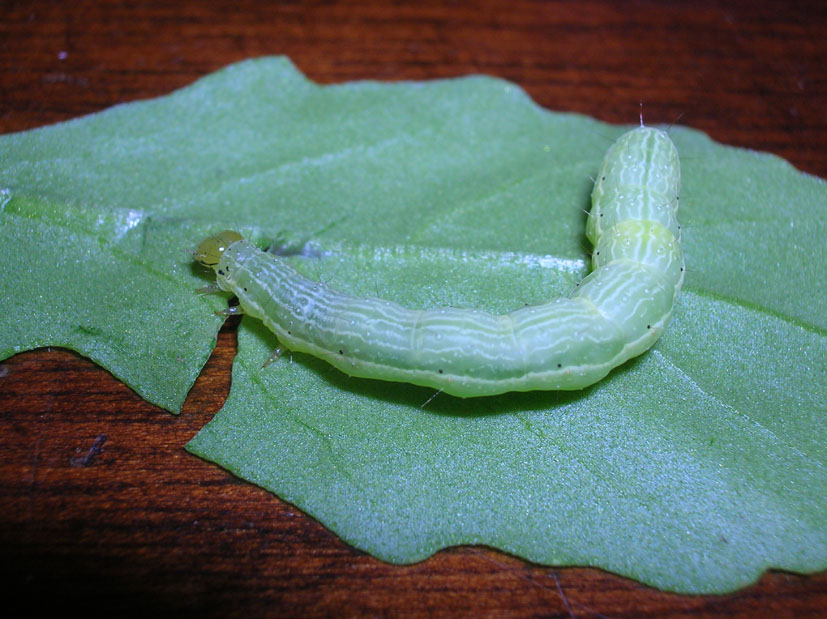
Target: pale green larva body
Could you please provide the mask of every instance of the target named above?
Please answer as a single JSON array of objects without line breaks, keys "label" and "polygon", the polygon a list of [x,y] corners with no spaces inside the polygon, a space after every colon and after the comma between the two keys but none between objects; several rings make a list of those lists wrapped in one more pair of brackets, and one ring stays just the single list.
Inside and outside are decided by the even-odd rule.
[{"label": "pale green larva body", "polygon": [[502,315],[453,308],[409,309],[389,301],[345,295],[302,276],[282,258],[264,252],[231,231],[205,240],[196,252],[196,259],[216,269],[218,287],[235,293],[244,312],[263,321],[289,350],[309,353],[327,361],[349,375],[424,385],[461,397],[493,395],[513,391],[581,389],[603,378],[610,370],[651,347],[667,325],[685,275],[677,214],[680,171],[678,154],[667,134],[653,128],[641,127],[622,135],[606,154],[593,191],[587,234],[594,245],[593,270],[569,296]]}]

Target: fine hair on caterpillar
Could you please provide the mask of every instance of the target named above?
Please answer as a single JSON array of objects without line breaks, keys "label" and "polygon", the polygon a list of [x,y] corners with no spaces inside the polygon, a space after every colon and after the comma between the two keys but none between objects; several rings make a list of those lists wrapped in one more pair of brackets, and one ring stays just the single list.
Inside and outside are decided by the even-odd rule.
[{"label": "fine hair on caterpillar", "polygon": [[277,335],[282,348],[312,354],[352,376],[420,384],[459,397],[486,396],[512,391],[581,389],[600,380],[615,367],[650,348],[666,328],[685,276],[677,214],[680,168],[677,150],[665,132],[642,125],[622,135],[609,149],[595,181],[586,228],[587,237],[593,245],[592,270],[568,296],[501,315],[458,308],[409,309],[381,298],[349,296],[299,274],[284,258],[262,251],[233,231],[223,231],[202,241],[195,252],[195,260],[215,270],[218,289],[234,292],[244,313],[260,320]]}]

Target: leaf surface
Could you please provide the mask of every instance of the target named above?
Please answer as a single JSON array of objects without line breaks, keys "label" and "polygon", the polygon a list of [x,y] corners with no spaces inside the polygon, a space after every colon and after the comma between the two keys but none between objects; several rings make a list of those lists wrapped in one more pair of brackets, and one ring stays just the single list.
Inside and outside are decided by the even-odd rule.
[{"label": "leaf surface", "polygon": [[[675,126],[670,132],[682,157],[681,213],[688,277],[670,327],[653,349],[584,391],[515,394],[464,401],[410,385],[349,378],[318,359],[294,353],[261,370],[276,341],[256,320],[242,320],[230,398],[221,410],[187,448],[296,504],[350,543],[384,560],[408,564],[454,544],[487,544],[544,564],[598,566],[661,588],[686,592],[723,592],[746,585],[771,566],[806,573],[827,566],[825,407],[827,400],[827,299],[824,240],[827,236],[827,185],[773,156],[720,146],[698,132]],[[177,411],[211,350],[225,297],[192,293],[211,279],[187,254],[203,236],[228,227],[282,251],[301,271],[347,293],[382,296],[413,307],[458,306],[505,312],[567,293],[587,272],[590,248],[583,231],[593,177],[608,146],[624,130],[580,116],[543,111],[513,84],[484,76],[422,83],[313,85],[282,57],[235,64],[167,97],[121,106],[64,124],[0,138],[0,293],[8,327],[0,334],[0,358],[37,346],[66,346],[92,358],[157,405]]]}]

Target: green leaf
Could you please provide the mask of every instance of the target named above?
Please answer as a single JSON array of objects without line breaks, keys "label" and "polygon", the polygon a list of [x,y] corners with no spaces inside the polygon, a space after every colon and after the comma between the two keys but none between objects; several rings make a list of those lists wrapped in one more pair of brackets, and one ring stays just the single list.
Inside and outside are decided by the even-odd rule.
[{"label": "green leaf", "polygon": [[[670,131],[682,157],[681,218],[688,271],[685,288],[668,331],[653,349],[583,392],[540,392],[461,400],[409,385],[348,378],[320,360],[296,354],[261,369],[276,341],[256,320],[242,321],[230,399],[187,448],[280,495],[315,517],[350,543],[388,562],[411,563],[453,544],[484,543],[544,564],[599,566],[661,588],[686,592],[724,592],[746,585],[771,566],[804,573],[827,568],[825,405],[827,397],[826,185],[775,157],[717,145],[698,132],[676,127]],[[62,125],[0,138],[0,258],[3,270],[0,293],[11,326],[0,335],[0,356],[42,345],[66,345],[97,360],[151,401],[176,411],[212,347],[223,297],[193,295],[208,279],[185,254],[207,233],[234,227],[263,245],[274,243],[305,273],[352,294],[383,296],[410,306],[473,306],[500,312],[567,293],[586,272],[590,249],[584,233],[591,179],[611,141],[623,130],[581,116],[543,111],[513,84],[484,76],[423,83],[314,85],[284,59],[263,59],[236,64],[166,98],[122,106]]]}]

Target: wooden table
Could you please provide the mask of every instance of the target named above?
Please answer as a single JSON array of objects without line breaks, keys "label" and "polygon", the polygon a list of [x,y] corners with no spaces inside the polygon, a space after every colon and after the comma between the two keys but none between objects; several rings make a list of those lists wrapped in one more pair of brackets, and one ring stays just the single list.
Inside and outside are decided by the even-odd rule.
[{"label": "wooden table", "polygon": [[[185,452],[182,447],[219,409],[227,394],[236,334],[232,325],[220,333],[218,346],[178,418],[147,404],[103,370],[70,351],[41,350],[18,355],[0,364],[0,541],[3,583],[29,611],[54,600],[66,611],[92,616],[102,612],[237,615],[625,616],[699,614],[788,616],[827,613],[827,574],[801,576],[771,571],[753,586],[729,596],[692,597],[667,594],[596,569],[538,567],[491,550],[474,547],[452,548],[414,566],[392,567],[352,549],[294,507]],[[165,94],[231,62],[266,54],[286,54],[312,79],[325,83],[359,79],[427,79],[473,73],[493,74],[519,83],[544,107],[586,113],[610,122],[635,122],[641,102],[648,123],[680,121],[726,143],[775,152],[805,171],[827,177],[827,11],[823,2],[562,2],[351,3],[167,2],[6,2],[0,4],[0,132],[20,131],[103,109],[113,104]]]}]

